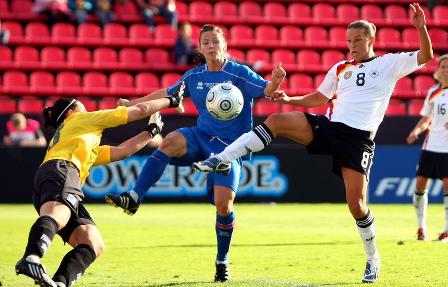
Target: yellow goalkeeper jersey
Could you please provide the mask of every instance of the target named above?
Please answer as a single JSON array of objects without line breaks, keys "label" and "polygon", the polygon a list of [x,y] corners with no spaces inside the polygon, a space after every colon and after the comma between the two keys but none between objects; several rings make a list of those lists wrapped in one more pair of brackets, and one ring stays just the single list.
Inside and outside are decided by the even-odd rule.
[{"label": "yellow goalkeeper jersey", "polygon": [[96,112],[76,112],[66,118],[56,131],[55,134],[49,144],[47,152],[43,162],[44,163],[50,160],[59,159],[69,161],[76,165],[80,173],[81,182],[83,184],[89,174],[89,170],[92,165],[104,164],[110,162],[110,146],[100,146],[100,142],[102,135],[104,129],[121,125],[127,123],[127,107],[120,106],[115,109],[95,111]]}]

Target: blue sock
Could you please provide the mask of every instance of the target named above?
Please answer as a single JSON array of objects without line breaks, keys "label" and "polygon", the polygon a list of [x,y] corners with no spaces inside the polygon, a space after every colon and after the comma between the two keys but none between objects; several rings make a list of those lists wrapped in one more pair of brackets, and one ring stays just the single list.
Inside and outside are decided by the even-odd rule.
[{"label": "blue sock", "polygon": [[216,213],[216,226],[217,244],[218,252],[216,260],[220,262],[228,262],[228,254],[232,238],[233,230],[234,230],[235,214],[236,213],[232,212],[228,215],[223,217]]},{"label": "blue sock", "polygon": [[139,175],[135,186],[133,190],[138,193],[139,197],[139,203],[141,203],[144,196],[150,187],[158,181],[162,175],[169,161],[169,157],[164,153],[159,150],[156,150],[150,155],[142,169]]}]

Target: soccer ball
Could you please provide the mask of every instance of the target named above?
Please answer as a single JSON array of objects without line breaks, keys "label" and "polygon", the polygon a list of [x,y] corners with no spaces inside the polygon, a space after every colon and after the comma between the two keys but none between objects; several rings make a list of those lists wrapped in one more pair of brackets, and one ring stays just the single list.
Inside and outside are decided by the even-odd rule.
[{"label": "soccer ball", "polygon": [[229,83],[222,83],[214,86],[208,93],[206,99],[206,105],[207,109],[212,116],[217,119],[222,120],[229,120],[233,119],[239,115],[243,107],[244,103],[244,99],[242,94],[240,90],[235,86]]}]

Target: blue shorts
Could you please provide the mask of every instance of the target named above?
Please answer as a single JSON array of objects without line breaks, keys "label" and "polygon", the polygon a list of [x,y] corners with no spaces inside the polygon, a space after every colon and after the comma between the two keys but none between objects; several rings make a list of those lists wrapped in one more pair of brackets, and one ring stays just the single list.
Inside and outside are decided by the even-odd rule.
[{"label": "blue shorts", "polygon": [[[181,128],[176,131],[181,133],[186,139],[187,143],[187,153],[183,156],[179,158],[172,158],[169,160],[169,164],[179,166],[191,166],[193,162],[204,160],[208,158],[212,153],[217,154],[224,150],[226,146],[230,144],[232,141],[219,138],[220,137],[207,135],[196,127],[190,128]],[[236,192],[237,190],[241,174],[242,159],[237,159],[232,162],[230,173],[228,176],[212,172],[207,175],[207,194],[210,202],[214,205],[214,196],[213,187],[216,185],[226,186]]]}]

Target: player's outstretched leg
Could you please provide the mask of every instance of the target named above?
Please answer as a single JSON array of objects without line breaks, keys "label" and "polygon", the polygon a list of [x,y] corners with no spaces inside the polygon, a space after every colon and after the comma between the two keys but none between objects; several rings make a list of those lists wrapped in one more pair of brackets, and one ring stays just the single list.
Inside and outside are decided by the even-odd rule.
[{"label": "player's outstretched leg", "polygon": [[46,272],[45,268],[39,261],[33,262],[28,260],[31,260],[26,258],[22,258],[15,264],[15,270],[17,275],[22,274],[27,276],[33,279],[35,283],[43,287],[57,287],[54,281],[50,278]]},{"label": "player's outstretched leg", "polygon": [[216,172],[221,174],[228,175],[230,172],[231,167],[231,163],[226,163],[221,160],[217,157],[216,156],[212,156],[207,159],[202,161],[201,161],[193,163],[192,166],[195,169],[199,171],[206,172]]}]

